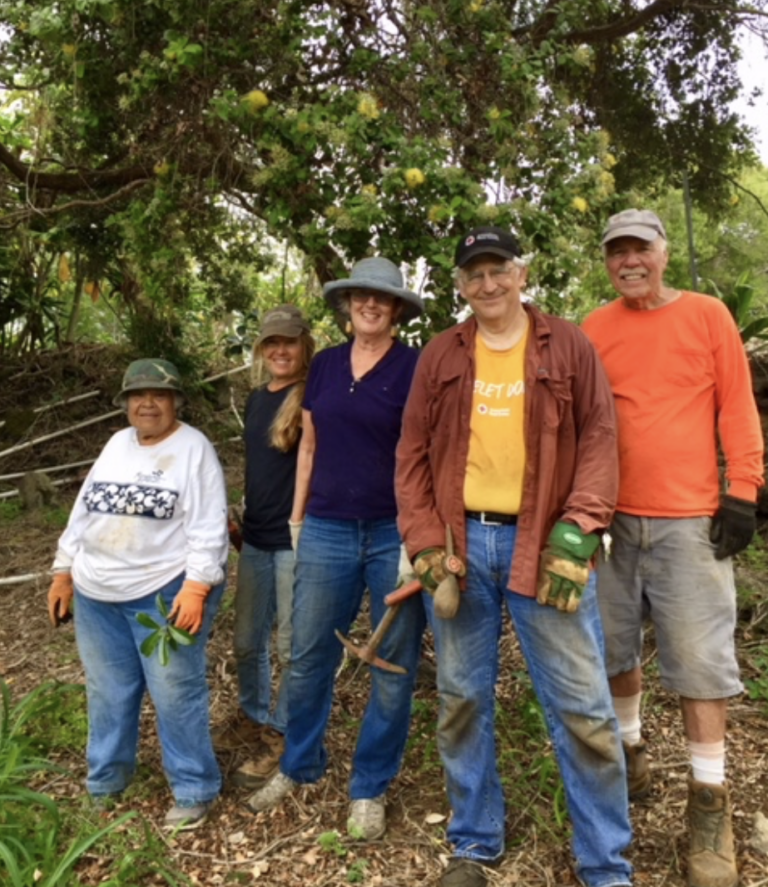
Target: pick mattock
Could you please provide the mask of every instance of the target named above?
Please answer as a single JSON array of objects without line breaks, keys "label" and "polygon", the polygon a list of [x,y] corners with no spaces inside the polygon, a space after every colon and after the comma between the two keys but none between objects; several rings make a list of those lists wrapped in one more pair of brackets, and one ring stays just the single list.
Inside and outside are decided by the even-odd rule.
[{"label": "pick mattock", "polygon": [[407,670],[401,666],[389,662],[376,655],[381,642],[399,611],[402,602],[422,590],[421,582],[417,578],[387,595],[384,600],[389,608],[372,634],[367,644],[360,648],[343,635],[339,630],[335,630],[336,636],[350,654],[369,664],[394,673],[406,674]]}]

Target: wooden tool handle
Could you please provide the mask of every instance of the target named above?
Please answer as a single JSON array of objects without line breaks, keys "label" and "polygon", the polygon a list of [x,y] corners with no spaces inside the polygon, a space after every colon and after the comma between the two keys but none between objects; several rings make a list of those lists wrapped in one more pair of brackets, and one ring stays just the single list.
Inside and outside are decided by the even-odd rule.
[{"label": "wooden tool handle", "polygon": [[422,590],[422,585],[419,579],[414,579],[389,594],[385,597],[384,602],[387,606],[392,606],[401,602]]}]

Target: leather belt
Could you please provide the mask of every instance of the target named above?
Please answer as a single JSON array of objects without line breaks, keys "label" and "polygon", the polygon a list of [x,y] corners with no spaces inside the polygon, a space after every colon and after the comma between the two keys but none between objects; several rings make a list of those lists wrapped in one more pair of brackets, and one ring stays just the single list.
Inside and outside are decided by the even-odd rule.
[{"label": "leather belt", "polygon": [[469,519],[476,520],[485,525],[513,525],[517,523],[518,515],[514,514],[508,514],[485,511],[481,512],[475,511],[466,511],[465,516]]}]

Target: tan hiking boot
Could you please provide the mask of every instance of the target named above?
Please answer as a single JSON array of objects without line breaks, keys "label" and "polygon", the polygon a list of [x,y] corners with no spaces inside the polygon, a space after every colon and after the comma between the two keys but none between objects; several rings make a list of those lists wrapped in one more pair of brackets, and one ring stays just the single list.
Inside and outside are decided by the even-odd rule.
[{"label": "tan hiking boot", "polygon": [[688,816],[690,847],[688,879],[689,887],[736,887],[739,879],[736,865],[728,788],[724,785],[712,785],[689,779]]},{"label": "tan hiking boot", "polygon": [[650,793],[651,779],[651,772],[648,764],[646,743],[642,740],[633,745],[623,742],[623,748],[626,762],[628,793],[630,801],[642,800]]},{"label": "tan hiking boot", "polygon": [[235,751],[254,746],[260,741],[262,733],[267,728],[263,725],[250,720],[240,708],[235,715],[222,725],[213,729],[211,733],[213,746],[216,751]]},{"label": "tan hiking boot", "polygon": [[263,786],[276,771],[284,748],[284,736],[270,727],[265,727],[262,732],[260,741],[253,758],[248,760],[235,771],[232,779],[235,784],[246,788],[253,789]]}]

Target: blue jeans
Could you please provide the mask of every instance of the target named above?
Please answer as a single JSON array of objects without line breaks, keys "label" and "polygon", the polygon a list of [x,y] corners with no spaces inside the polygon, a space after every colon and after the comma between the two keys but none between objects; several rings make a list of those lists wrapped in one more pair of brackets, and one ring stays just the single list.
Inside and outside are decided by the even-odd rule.
[{"label": "blue jeans", "polygon": [[440,705],[438,740],[453,816],[446,832],[458,856],[484,861],[496,860],[504,851],[504,801],[496,761],[494,730],[495,687],[498,674],[498,649],[505,601],[511,615],[537,697],[541,704],[559,765],[573,828],[573,848],[578,876],[587,887],[630,884],[632,868],[622,855],[631,839],[624,757],[603,664],[603,641],[593,575],[576,613],[568,614],[506,590],[516,535],[516,526],[485,526],[471,519],[467,523],[468,582],[457,616],[450,621],[434,617],[432,598],[423,595],[435,639]]},{"label": "blue jeans", "polygon": [[[295,558],[292,549],[280,550],[264,550],[243,543],[238,562],[234,630],[234,650],[238,679],[240,706],[251,721],[263,724],[268,723],[281,734],[285,732],[287,721],[287,667],[290,657],[292,605]],[[270,719],[271,676],[270,649],[272,628],[277,615],[277,656],[282,670],[274,712]]]},{"label": "blue jeans", "polygon": [[[398,573],[400,540],[394,519],[366,520],[334,520],[305,517],[298,548],[294,597],[292,648],[288,688],[289,713],[285,748],[280,767],[282,772],[299,783],[316,782],[323,774],[327,760],[323,739],[332,704],[334,677],[344,649],[333,633],[336,628],[346,636],[359,611],[365,589],[369,589],[372,622],[377,625],[385,613],[384,597],[395,589]],[[406,675],[371,668],[371,691],[358,736],[349,788],[352,800],[379,797],[398,772],[408,733],[411,699],[426,619],[419,594],[405,601],[379,649],[379,657],[407,668]]]},{"label": "blue jeans", "polygon": [[135,771],[141,706],[144,693],[148,690],[155,708],[164,769],[177,804],[187,806],[212,800],[220,792],[221,778],[212,746],[209,727],[208,687],[206,677],[206,645],[212,622],[224,590],[224,583],[214,587],[206,600],[203,626],[194,644],[171,651],[169,664],[161,666],[157,652],[148,658],[140,652],[140,645],[151,632],[136,620],[137,613],[147,613],[160,625],[164,621],[156,606],[156,596],[161,594],[169,608],[183,581],[183,574],[158,591],[137,600],[113,603],[94,600],[75,590],[75,630],[79,654],[85,669],[89,726],[86,788],[92,796],[119,793],[127,787]]}]

